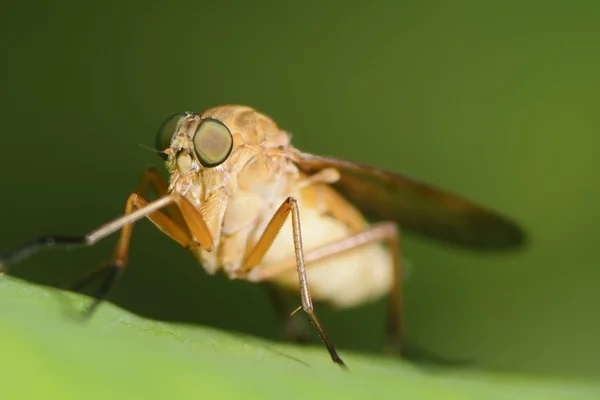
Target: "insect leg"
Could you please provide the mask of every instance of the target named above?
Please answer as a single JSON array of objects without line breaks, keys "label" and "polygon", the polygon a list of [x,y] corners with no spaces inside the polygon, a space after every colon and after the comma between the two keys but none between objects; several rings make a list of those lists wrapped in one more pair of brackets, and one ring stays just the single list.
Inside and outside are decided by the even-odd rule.
[{"label": "insect leg", "polygon": [[[14,265],[27,258],[36,252],[43,248],[50,247],[75,246],[82,245],[90,245],[94,243],[87,243],[86,236],[56,236],[45,236],[37,238],[23,245],[11,253],[0,258],[0,272],[6,270],[9,265]],[[143,197],[149,186],[152,186],[155,192],[159,196],[163,196],[166,192],[168,188],[158,173],[154,168],[150,167],[145,172],[142,179],[135,192]],[[170,212],[174,207],[172,203],[166,206]],[[179,224],[181,228],[184,225]]]},{"label": "insect leg", "polygon": [[[73,285],[72,289],[79,289],[99,276],[104,270],[108,269],[109,273],[100,286],[96,294],[96,300],[85,314],[89,314],[105,299],[126,265],[130,241],[134,222],[145,217],[149,220],[164,233],[184,247],[192,247],[201,246],[210,251],[213,247],[212,237],[200,213],[183,197],[175,193],[167,194],[152,202],[148,202],[140,194],[133,192],[127,199],[124,215],[80,237],[48,236],[36,239],[24,245],[0,259],[0,269],[6,269],[7,265],[16,263],[44,248],[71,245],[79,245],[90,246],[94,244],[115,232],[121,230],[113,259],[109,264],[78,281]],[[159,210],[174,205],[180,213],[183,224],[177,223]],[[144,189],[145,185],[143,181],[139,188]]]},{"label": "insect leg", "polygon": [[[152,211],[142,214],[139,218],[146,217],[160,230],[183,247],[190,248],[200,246],[210,251],[213,247],[212,237],[201,215],[188,200],[178,194],[172,193],[164,196],[155,201],[150,203],[136,193],[132,193],[127,200],[124,216],[90,233],[87,237],[92,239],[92,244],[117,230],[122,228],[113,260],[108,266],[112,272],[105,280],[95,296],[96,300],[89,309],[88,314],[92,312],[108,295],[116,280],[126,267],[134,220],[124,225],[121,221],[139,211],[145,211],[163,199],[167,200],[165,207],[175,205],[177,211],[184,221],[184,225],[179,224],[160,211]],[[85,277],[82,281],[75,284],[75,289],[78,289],[87,282],[89,282],[89,278]]]},{"label": "insect leg", "polygon": [[[146,170],[140,183],[134,192],[145,198],[148,189],[151,189],[158,198],[168,193],[168,186],[155,167],[150,166]],[[176,204],[170,204],[164,208],[167,215],[181,228],[187,230],[187,227],[184,219]]]},{"label": "insect leg", "polygon": [[[393,281],[392,288],[388,300],[387,325],[387,349],[399,352],[401,344],[401,318],[403,314],[403,299],[401,286],[402,270],[402,259],[400,251],[400,232],[395,222],[384,222],[373,225],[364,231],[324,246],[307,252],[305,258],[307,268],[311,268],[311,263],[329,257],[375,242],[382,242],[387,243],[392,253]],[[295,265],[293,259],[286,259],[279,263],[250,271],[247,277],[249,281],[268,281],[274,279],[277,275],[290,271]]]},{"label": "insect leg", "polygon": [[302,240],[299,211],[297,201],[294,197],[288,197],[275,213],[255,246],[250,252],[243,265],[242,270],[247,271],[258,265],[268,250],[291,212],[294,247],[295,266],[298,274],[302,304],[303,309],[316,329],[321,339],[324,343],[333,361],[344,368],[345,364],[339,356],[333,344],[326,334],[314,310],[307,279]]}]

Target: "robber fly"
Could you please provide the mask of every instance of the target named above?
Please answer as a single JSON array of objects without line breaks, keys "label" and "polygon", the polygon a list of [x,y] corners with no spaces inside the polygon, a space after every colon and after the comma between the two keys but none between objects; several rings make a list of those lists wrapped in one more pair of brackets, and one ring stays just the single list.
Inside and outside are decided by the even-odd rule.
[{"label": "robber fly", "polygon": [[[462,198],[401,175],[348,161],[305,153],[292,146],[289,133],[283,130],[269,117],[246,106],[226,105],[208,109],[202,113],[186,112],[171,116],[161,125],[156,138],[156,149],[163,158],[171,179],[166,184],[154,168],[147,169],[138,188],[127,198],[124,215],[80,237],[53,236],[41,237],[0,258],[0,270],[20,261],[41,248],[68,245],[92,245],[118,231],[120,235],[112,261],[104,270],[109,272],[102,282],[90,311],[109,295],[111,287],[126,267],[133,223],[146,217],[168,237],[191,251],[209,275],[223,271],[229,278],[269,283],[281,289],[299,292],[302,306],[335,363],[344,364],[314,311],[313,300],[324,301],[341,308],[351,307],[389,295],[388,324],[388,345],[400,347],[402,304],[401,286],[402,268],[399,227],[452,243],[478,249],[504,250],[518,247],[524,243],[525,235],[518,225],[504,217]],[[98,270],[78,282],[72,289],[76,290],[100,276]],[[150,187],[158,198],[150,201],[145,198]]]}]

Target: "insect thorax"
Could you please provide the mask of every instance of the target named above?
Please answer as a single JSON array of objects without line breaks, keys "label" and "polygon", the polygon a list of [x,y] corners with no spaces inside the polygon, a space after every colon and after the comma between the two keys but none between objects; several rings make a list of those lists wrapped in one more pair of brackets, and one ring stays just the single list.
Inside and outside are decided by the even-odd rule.
[{"label": "insect thorax", "polygon": [[221,268],[231,275],[240,267],[247,252],[257,241],[275,212],[287,197],[298,195],[298,180],[302,177],[293,163],[286,158],[271,154],[260,146],[247,146],[237,150],[227,164],[216,168],[203,170],[187,181],[181,177],[176,177],[179,181],[171,184],[175,191],[177,187],[200,211],[212,235],[215,247],[213,251],[209,252],[199,248],[192,250],[205,270],[211,275]]}]

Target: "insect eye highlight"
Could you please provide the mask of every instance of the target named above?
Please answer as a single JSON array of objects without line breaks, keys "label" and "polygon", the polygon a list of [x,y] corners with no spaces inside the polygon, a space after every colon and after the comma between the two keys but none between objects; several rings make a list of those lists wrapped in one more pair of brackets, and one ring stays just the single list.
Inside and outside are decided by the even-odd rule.
[{"label": "insect eye highlight", "polygon": [[233,141],[232,135],[228,128],[220,121],[213,119],[204,119],[199,125],[193,138],[194,151],[198,160],[203,167],[209,168],[218,166],[226,160],[232,151]]},{"label": "insect eye highlight", "polygon": [[171,116],[164,121],[160,127],[157,133],[155,141],[155,145],[156,149],[159,153],[160,157],[166,160],[168,157],[163,152],[170,147],[171,142],[181,122],[187,115],[187,113],[178,113]]}]

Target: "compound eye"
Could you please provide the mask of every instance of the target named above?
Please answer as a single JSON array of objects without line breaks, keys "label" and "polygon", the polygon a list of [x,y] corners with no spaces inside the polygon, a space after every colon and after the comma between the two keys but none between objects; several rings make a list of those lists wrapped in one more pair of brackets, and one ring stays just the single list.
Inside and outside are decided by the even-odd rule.
[{"label": "compound eye", "polygon": [[155,145],[156,149],[161,157],[166,160],[168,158],[164,151],[169,148],[173,138],[178,129],[179,126],[182,121],[187,115],[187,113],[178,113],[171,116],[164,121],[160,127],[157,133],[155,141]]},{"label": "compound eye", "polygon": [[199,125],[193,138],[194,151],[198,160],[203,167],[210,168],[218,166],[226,160],[232,151],[233,141],[232,135],[228,128],[221,122],[215,119],[204,119]]}]

